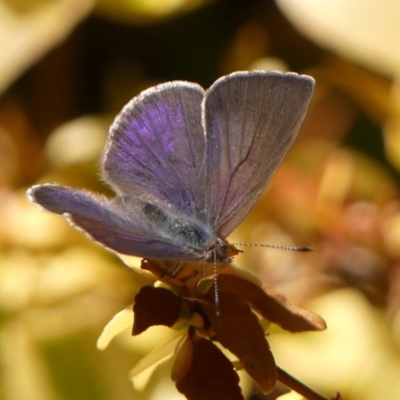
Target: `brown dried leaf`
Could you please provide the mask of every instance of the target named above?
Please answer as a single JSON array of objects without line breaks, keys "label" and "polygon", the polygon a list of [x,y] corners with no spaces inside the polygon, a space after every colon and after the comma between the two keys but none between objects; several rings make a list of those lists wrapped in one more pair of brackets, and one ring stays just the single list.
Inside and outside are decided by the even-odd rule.
[{"label": "brown dried leaf", "polygon": [[269,393],[275,387],[277,376],[276,366],[263,330],[257,318],[250,308],[248,304],[236,295],[231,293],[220,290],[219,297],[221,311],[220,315],[216,316],[214,304],[207,303],[202,305],[216,333],[217,339],[220,343],[238,357],[247,372],[261,388],[264,393]]},{"label": "brown dried leaf", "polygon": [[237,374],[234,370],[232,364],[220,350],[210,341],[194,334],[189,335],[179,350],[172,371],[172,379],[175,381],[178,391],[185,395],[188,400],[242,400],[244,399],[239,386],[239,378]]},{"label": "brown dried leaf", "polygon": [[183,303],[182,298],[177,296],[170,290],[163,288],[157,288],[150,286],[143,286],[135,297],[135,302],[133,308],[135,316],[132,334],[137,335],[141,333],[151,326],[156,325],[163,325],[171,327],[175,324],[180,317]]},{"label": "brown dried leaf", "polygon": [[313,330],[321,330],[326,329],[326,323],[320,316],[310,311],[298,307],[292,304],[282,295],[268,288],[261,288],[248,280],[240,278],[234,275],[218,274],[218,281],[219,290],[233,293],[250,303],[255,310],[272,323],[276,323],[284,329],[294,333]]}]

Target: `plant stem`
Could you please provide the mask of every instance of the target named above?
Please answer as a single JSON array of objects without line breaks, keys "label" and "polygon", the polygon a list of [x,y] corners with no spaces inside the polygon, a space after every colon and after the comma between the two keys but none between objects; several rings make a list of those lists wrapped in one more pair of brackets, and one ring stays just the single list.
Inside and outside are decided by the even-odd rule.
[{"label": "plant stem", "polygon": [[312,389],[308,387],[286,372],[279,367],[277,367],[278,373],[278,380],[285,385],[298,393],[308,400],[330,400]]}]

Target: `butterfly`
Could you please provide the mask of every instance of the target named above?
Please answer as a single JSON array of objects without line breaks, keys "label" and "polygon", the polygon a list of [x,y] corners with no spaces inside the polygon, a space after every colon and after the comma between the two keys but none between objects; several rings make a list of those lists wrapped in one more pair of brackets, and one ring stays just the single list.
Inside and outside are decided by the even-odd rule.
[{"label": "butterfly", "polygon": [[101,176],[116,193],[110,200],[104,196],[73,188],[51,184],[33,186],[27,192],[29,199],[46,210],[63,216],[75,227],[85,232],[94,240],[119,253],[152,259],[177,260],[197,260],[229,262],[229,246],[226,238],[242,221],[251,209],[274,174],[296,137],[308,110],[314,87],[314,80],[308,76],[289,73],[256,71],[252,72],[236,72],[220,78],[207,91],[197,84],[183,81],[167,82],[143,91],[126,105],[112,123],[101,161]]}]

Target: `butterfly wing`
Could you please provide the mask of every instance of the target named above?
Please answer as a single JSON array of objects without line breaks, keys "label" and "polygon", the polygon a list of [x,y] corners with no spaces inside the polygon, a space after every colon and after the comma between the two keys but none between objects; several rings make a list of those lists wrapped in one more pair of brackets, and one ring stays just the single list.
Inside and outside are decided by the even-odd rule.
[{"label": "butterfly wing", "polygon": [[186,259],[199,258],[199,254],[188,248],[174,245],[161,239],[150,225],[146,224],[147,218],[143,215],[141,202],[134,203],[130,200],[128,205],[121,203],[121,198],[111,200],[86,192],[56,185],[39,185],[28,189],[28,196],[32,202],[39,204],[43,208],[57,214],[63,215],[72,225],[88,234],[94,240],[115,251],[125,254],[141,257],[171,259]]},{"label": "butterfly wing", "polygon": [[159,85],[145,91],[128,103],[117,117],[110,129],[110,135],[102,159],[103,178],[120,194],[139,197],[146,201],[164,208],[171,208],[177,213],[196,217],[197,213],[204,209],[203,198],[199,192],[199,188],[204,186],[201,182],[201,171],[204,158],[205,137],[201,123],[201,105],[205,92],[198,84],[177,81]]},{"label": "butterfly wing", "polygon": [[267,72],[238,72],[219,79],[207,90],[203,106],[204,122],[207,139],[206,157],[205,200],[208,217],[213,225],[222,237],[229,235],[249,212],[282,161],[297,135],[308,109],[312,95],[314,83],[312,78],[291,73]]}]

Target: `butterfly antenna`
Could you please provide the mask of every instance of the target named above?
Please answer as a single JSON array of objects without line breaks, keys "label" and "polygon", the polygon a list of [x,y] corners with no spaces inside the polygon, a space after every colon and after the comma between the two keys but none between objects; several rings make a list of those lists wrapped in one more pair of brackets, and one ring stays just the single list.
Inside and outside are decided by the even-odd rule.
[{"label": "butterfly antenna", "polygon": [[214,249],[214,279],[213,277],[214,285],[214,293],[215,303],[216,315],[219,316],[220,314],[219,294],[218,289],[218,283],[217,264],[217,260],[216,249]]},{"label": "butterfly antenna", "polygon": [[233,243],[233,245],[241,246],[262,247],[272,248],[277,249],[294,251],[303,252],[309,252],[313,251],[313,247],[303,246],[298,246],[300,247],[294,246],[284,246],[265,244],[244,243]]}]

